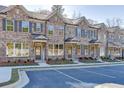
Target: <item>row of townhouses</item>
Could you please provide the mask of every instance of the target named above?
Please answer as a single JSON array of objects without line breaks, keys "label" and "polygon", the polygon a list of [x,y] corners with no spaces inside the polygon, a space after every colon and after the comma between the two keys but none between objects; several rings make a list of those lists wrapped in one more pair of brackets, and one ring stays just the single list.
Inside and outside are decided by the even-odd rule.
[{"label": "row of townhouses", "polygon": [[122,57],[124,53],[123,52],[124,46],[123,48],[124,42],[124,30],[119,28],[120,27],[115,27],[107,28],[107,27],[104,23],[94,24],[90,24],[89,22],[84,16],[76,19],[72,19],[64,17],[64,16],[57,11],[46,11],[36,12],[28,11],[24,6],[20,5],[12,5],[7,7],[1,6],[0,9],[0,58],[1,62],[8,60],[23,59],[28,58],[37,60],[41,60],[43,61],[48,59],[51,58],[56,59],[54,58],[59,58],[74,59],[80,57],[90,57],[99,58],[102,56],[106,56],[106,55],[114,57]]}]

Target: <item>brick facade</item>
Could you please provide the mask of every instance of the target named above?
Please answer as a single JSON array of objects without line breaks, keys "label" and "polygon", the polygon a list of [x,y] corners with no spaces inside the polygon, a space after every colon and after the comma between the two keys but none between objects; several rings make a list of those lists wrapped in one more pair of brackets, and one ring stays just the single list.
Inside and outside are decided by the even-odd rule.
[{"label": "brick facade", "polygon": [[[11,60],[21,58],[27,58],[36,59],[36,55],[35,54],[36,50],[35,49],[40,45],[36,46],[34,44],[40,42],[41,43],[40,47],[45,50],[43,50],[40,52],[44,51],[45,58],[46,60],[49,58],[57,58],[57,57],[70,59],[75,58],[82,56],[89,56],[98,58],[101,56],[106,56],[106,49],[107,35],[107,31],[111,31],[102,23],[103,24],[96,24],[94,25],[89,23],[85,17],[81,17],[79,21],[79,19],[73,19],[65,18],[61,15],[56,13],[51,12],[48,14],[46,14],[31,12],[25,9],[23,6],[19,5],[12,5],[14,6],[10,6],[0,11],[0,60],[4,61],[7,60]],[[34,30],[27,32],[21,32],[19,28],[19,23],[17,23],[16,31],[9,31],[11,32],[5,31],[3,29],[3,18],[5,18],[11,20],[24,21],[22,20],[27,21],[33,23],[41,23],[42,25],[42,30],[41,32],[33,31]],[[7,42],[27,42],[25,43],[29,44],[29,56],[27,57],[8,57],[6,50]],[[51,55],[49,55],[49,46],[50,44],[54,46],[55,47],[54,45],[58,44],[58,46],[61,45],[63,45],[63,54],[61,55],[56,56],[54,53],[51,57]],[[64,28],[62,34],[58,34],[60,33],[59,30],[54,30],[52,35],[49,35],[48,26],[48,25],[52,25],[52,26],[56,27],[56,25]],[[46,40],[44,41],[46,42],[42,42],[44,40],[33,40],[32,38],[32,34],[38,34],[42,35],[48,39]],[[79,40],[79,43],[78,41],[74,42],[72,41],[66,42],[65,40],[69,38],[71,38],[71,39],[75,38]],[[122,56],[123,45],[119,46],[120,50],[120,56]],[[78,28],[82,29],[80,33],[76,32],[77,28]],[[90,42],[92,43],[88,42],[93,40],[95,40],[95,42]],[[118,35],[123,34],[121,33],[115,33]],[[83,34],[83,30],[84,32],[86,34]],[[109,48],[111,46],[108,46],[108,50]],[[90,37],[93,36],[94,38]],[[55,50],[55,49],[53,49],[54,52]],[[79,48],[76,47],[79,46]],[[71,54],[71,55],[69,54],[70,52]]]}]

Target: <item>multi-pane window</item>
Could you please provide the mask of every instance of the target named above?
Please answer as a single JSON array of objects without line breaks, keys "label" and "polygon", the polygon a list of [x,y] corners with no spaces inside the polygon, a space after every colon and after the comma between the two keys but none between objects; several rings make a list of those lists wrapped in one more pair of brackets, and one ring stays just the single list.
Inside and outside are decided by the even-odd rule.
[{"label": "multi-pane window", "polygon": [[14,43],[10,42],[8,43],[7,44],[7,55],[10,57],[24,57],[29,56],[29,45],[26,43]]},{"label": "multi-pane window", "polygon": [[58,55],[63,55],[64,51],[63,48],[63,44],[60,44],[59,46]]},{"label": "multi-pane window", "polygon": [[23,48],[22,55],[23,56],[29,56],[29,44],[27,43],[22,43]]},{"label": "multi-pane window", "polygon": [[81,31],[81,37],[85,37],[85,30],[83,28]]},{"label": "multi-pane window", "polygon": [[77,45],[77,55],[80,55],[81,53],[81,49],[80,45]]},{"label": "multi-pane window", "polygon": [[48,53],[49,56],[52,56],[53,54],[53,44],[49,44]]},{"label": "multi-pane window", "polygon": [[63,44],[49,44],[48,55],[50,56],[54,56],[63,55],[64,51],[63,48]]},{"label": "multi-pane window", "polygon": [[27,21],[22,21],[22,31],[25,32],[29,32],[29,22]]},{"label": "multi-pane window", "polygon": [[15,55],[17,56],[21,56],[21,43],[15,43]]},{"label": "multi-pane window", "polygon": [[81,36],[81,28],[79,27],[77,27],[76,31],[76,35],[79,39]]},{"label": "multi-pane window", "polygon": [[32,32],[35,32],[35,29],[36,23],[32,23]]},{"label": "multi-pane window", "polygon": [[48,25],[48,35],[51,35],[49,36],[53,35],[54,27],[53,25]]},{"label": "multi-pane window", "polygon": [[40,32],[41,30],[41,24],[40,23],[36,23],[36,31]]},{"label": "multi-pane window", "polygon": [[64,26],[58,25],[56,25],[55,28],[56,32],[57,30],[59,35],[64,35]]},{"label": "multi-pane window", "polygon": [[14,48],[14,44],[12,42],[8,42],[10,43],[7,43],[7,49],[6,53],[7,51],[7,56],[13,56],[14,52],[13,50]]},{"label": "multi-pane window", "polygon": [[15,21],[11,20],[7,20],[6,23],[7,21],[6,25],[7,31],[13,31],[14,29],[14,23],[13,22]]}]

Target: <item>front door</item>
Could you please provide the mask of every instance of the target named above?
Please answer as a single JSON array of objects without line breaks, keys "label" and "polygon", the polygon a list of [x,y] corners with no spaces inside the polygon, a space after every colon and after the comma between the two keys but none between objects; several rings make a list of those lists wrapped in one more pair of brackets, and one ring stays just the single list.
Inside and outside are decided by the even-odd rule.
[{"label": "front door", "polygon": [[41,46],[36,46],[35,49],[35,56],[36,60],[41,60]]}]

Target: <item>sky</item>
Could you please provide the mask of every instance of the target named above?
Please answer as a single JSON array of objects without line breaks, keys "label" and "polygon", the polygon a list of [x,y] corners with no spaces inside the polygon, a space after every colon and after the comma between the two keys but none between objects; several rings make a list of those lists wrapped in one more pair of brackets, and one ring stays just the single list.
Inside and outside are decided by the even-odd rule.
[{"label": "sky", "polygon": [[[75,11],[76,16],[79,16],[79,13],[81,16],[85,16],[87,19],[91,19],[96,21],[100,23],[101,22],[102,22],[106,23],[106,19],[120,18],[120,19],[124,20],[124,11],[123,13],[124,9],[124,5],[63,5],[63,8],[65,8],[64,14],[65,14],[70,18],[71,18]],[[51,6],[53,5],[24,5],[28,10],[35,11],[41,9],[41,10],[44,9],[51,10]],[[124,27],[124,23],[122,23],[123,28]]]}]

